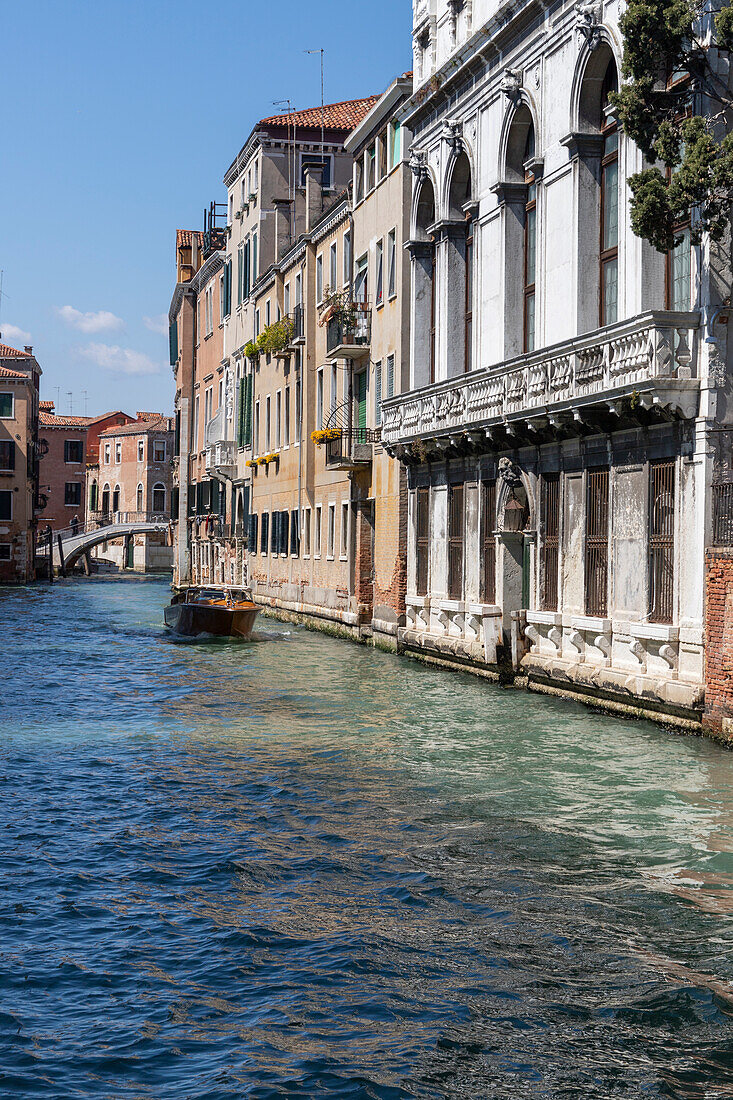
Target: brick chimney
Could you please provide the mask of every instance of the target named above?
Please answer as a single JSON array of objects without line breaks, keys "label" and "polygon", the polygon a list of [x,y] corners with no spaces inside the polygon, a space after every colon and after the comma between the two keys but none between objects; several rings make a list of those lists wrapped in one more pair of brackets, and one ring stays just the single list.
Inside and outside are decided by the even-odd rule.
[{"label": "brick chimney", "polygon": [[275,244],[276,258],[279,259],[291,245],[291,215],[292,199],[275,199],[273,203],[275,211]]},{"label": "brick chimney", "polygon": [[31,344],[31,346],[25,345],[24,348],[25,352],[29,355],[32,355],[33,351],[33,348]]},{"label": "brick chimney", "polygon": [[306,231],[308,232],[315,226],[323,211],[323,189],[322,185],[323,167],[319,165],[309,165],[304,168],[305,182],[306,214]]}]

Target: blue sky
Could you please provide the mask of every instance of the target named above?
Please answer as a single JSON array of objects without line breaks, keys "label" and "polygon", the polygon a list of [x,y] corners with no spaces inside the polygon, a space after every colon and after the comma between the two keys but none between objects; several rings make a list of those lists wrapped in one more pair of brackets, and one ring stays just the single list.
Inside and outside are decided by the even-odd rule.
[{"label": "blue sky", "polygon": [[43,371],[42,394],[68,413],[70,390],[75,414],[92,414],[114,408],[172,410],[173,390],[167,350],[167,314],[175,278],[175,229],[200,227],[204,205],[224,199],[222,176],[257,119],[276,112],[271,101],[290,98],[297,109],[320,103],[320,63],[302,51],[324,47],[326,103],[380,92],[400,73],[411,67],[411,5],[409,0],[312,0],[278,0],[277,4],[222,1],[215,4],[175,0],[26,0],[21,4],[2,4],[0,195],[0,266],[4,274],[0,326],[3,342],[16,346],[32,343]]}]

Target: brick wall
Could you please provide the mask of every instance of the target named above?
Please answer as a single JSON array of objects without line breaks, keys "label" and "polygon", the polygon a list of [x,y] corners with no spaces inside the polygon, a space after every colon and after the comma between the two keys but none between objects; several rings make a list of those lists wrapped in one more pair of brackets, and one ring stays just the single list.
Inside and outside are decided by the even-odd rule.
[{"label": "brick wall", "polygon": [[733,549],[710,549],[706,555],[706,631],[705,635],[706,655],[706,685],[704,727],[710,732],[733,739]]}]

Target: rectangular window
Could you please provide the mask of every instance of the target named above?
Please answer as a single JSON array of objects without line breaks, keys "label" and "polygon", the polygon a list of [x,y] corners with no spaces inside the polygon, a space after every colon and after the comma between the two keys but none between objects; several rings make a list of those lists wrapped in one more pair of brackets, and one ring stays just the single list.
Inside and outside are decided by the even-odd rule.
[{"label": "rectangular window", "polygon": [[311,528],[312,512],[310,506],[304,510],[303,543],[303,552],[305,557],[309,557],[311,552]]},{"label": "rectangular window", "polygon": [[338,382],[338,370],[337,366],[334,362],[331,367],[331,383],[330,406],[330,411],[332,415],[337,408],[338,398],[337,390]]},{"label": "rectangular window", "polygon": [[374,367],[375,385],[375,425],[380,426],[382,422],[382,367],[381,362],[377,362]]},{"label": "rectangular window", "polygon": [[226,314],[225,311],[225,277],[223,273],[219,276],[219,302],[220,306],[219,315],[219,322],[222,323]]},{"label": "rectangular window", "polygon": [[340,549],[340,555],[342,559],[346,559],[348,552],[348,535],[349,513],[349,504],[342,501],[341,510],[341,526]]},{"label": "rectangular window", "polygon": [[322,505],[317,505],[315,509],[314,551],[314,556],[320,558],[321,554],[322,538]]},{"label": "rectangular window", "polygon": [[429,487],[421,487],[416,490],[415,497],[416,517],[415,515],[416,538],[416,595],[426,597],[428,588],[430,537],[430,492]]},{"label": "rectangular window", "polygon": [[[198,451],[198,436],[200,412],[200,397],[198,394],[195,399],[193,426],[193,450]],[[108,456],[105,461],[109,462]]]},{"label": "rectangular window", "polygon": [[374,143],[366,150],[365,157],[366,191],[368,193],[374,188],[375,184],[376,151]]},{"label": "rectangular window", "polygon": [[76,464],[82,464],[84,456],[84,449],[83,442],[79,440],[65,440],[64,445],[64,459],[65,463]]},{"label": "rectangular window", "polygon": [[652,623],[671,623],[673,619],[674,573],[675,472],[675,461],[659,461],[650,464],[650,478],[649,491],[650,507],[649,566],[649,618]]},{"label": "rectangular window", "polygon": [[558,611],[559,550],[560,522],[560,479],[558,474],[542,475],[541,483],[542,539],[540,555],[541,583],[541,609],[549,611]]},{"label": "rectangular window", "polygon": [[10,392],[0,393],[0,419],[14,419],[14,395]]},{"label": "rectangular window", "polygon": [[387,357],[386,364],[386,395],[387,399],[393,398],[394,394],[395,356],[392,354]]},{"label": "rectangular window", "polygon": [[290,389],[288,386],[284,392],[284,445],[288,447],[291,441],[290,428]]},{"label": "rectangular window", "polygon": [[482,603],[494,605],[496,602],[496,481],[482,481],[481,488],[481,580]]},{"label": "rectangular window", "polygon": [[166,461],[166,440],[154,440],[154,462],[161,463]]},{"label": "rectangular window", "polygon": [[292,556],[298,556],[300,551],[300,538],[298,526],[298,509],[292,509],[290,517],[290,552]]},{"label": "rectangular window", "polygon": [[366,254],[357,261],[356,268],[354,286],[354,303],[366,303],[368,298],[368,256]]},{"label": "rectangular window", "polygon": [[330,247],[329,260],[329,289],[331,293],[335,292],[338,286],[337,263],[337,246],[336,242],[333,242]]},{"label": "rectangular window", "polygon": [[449,553],[448,572],[448,594],[451,599],[458,600],[462,599],[463,585],[464,529],[464,485],[454,485],[449,488],[449,512],[448,549]]},{"label": "rectangular window", "polygon": [[601,239],[600,246],[601,272],[600,325],[609,325],[616,322],[618,315],[618,193],[619,189],[618,172],[618,134],[615,128],[604,135],[604,152],[601,170]]},{"label": "rectangular window", "polygon": [[336,504],[329,504],[328,509],[327,551],[327,557],[333,560],[335,553],[335,526]]},{"label": "rectangular window", "polygon": [[390,172],[401,160],[401,127],[399,121],[392,121],[389,126],[389,139],[388,162]]},{"label": "rectangular window", "polygon": [[15,470],[15,442],[12,440],[0,440],[0,472],[11,472]]},{"label": "rectangular window", "polygon": [[290,285],[285,283],[283,290],[283,311],[286,316],[290,314]]},{"label": "rectangular window", "polygon": [[323,369],[320,369],[317,374],[317,386],[316,421],[316,426],[317,430],[321,430],[323,426],[324,398],[324,388]]},{"label": "rectangular window", "polygon": [[243,247],[241,244],[238,249],[237,258],[237,302],[240,303],[243,301],[244,275],[244,254]]},{"label": "rectangular window", "polygon": [[667,291],[667,309],[684,312],[691,310],[691,247],[690,226],[675,230],[679,241],[667,255],[666,271]]},{"label": "rectangular window", "polygon": [[117,464],[121,463],[122,459],[122,446],[121,442],[115,441],[115,463]]},{"label": "rectangular window", "polygon": [[396,230],[392,229],[388,236],[388,294],[390,298],[396,296]]},{"label": "rectangular window", "polygon": [[13,495],[12,491],[6,490],[0,490],[0,520],[7,521],[12,520],[13,504]]},{"label": "rectangular window", "polygon": [[278,449],[281,447],[282,423],[281,416],[282,396],[279,390],[276,395],[275,416],[275,448]]},{"label": "rectangular window", "polygon": [[71,506],[78,507],[81,505],[82,493],[82,487],[81,483],[75,482],[73,483],[65,483],[65,506]]},{"label": "rectangular window", "polygon": [[351,234],[349,230],[344,234],[343,241],[343,284],[348,285],[351,281]]},{"label": "rectangular window", "polygon": [[364,199],[364,172],[362,159],[354,163],[354,184],[355,202],[358,204]]},{"label": "rectangular window", "polygon": [[[296,381],[295,392],[295,409],[296,431],[296,436],[294,443],[299,446],[301,436],[302,420],[301,384],[299,377]],[[297,360],[300,354],[298,351]]]},{"label": "rectangular window", "polygon": [[255,231],[252,235],[252,283],[254,284],[258,277],[258,235]]},{"label": "rectangular window", "polygon": [[137,446],[137,458],[140,463],[144,462],[144,440],[140,439]]},{"label": "rectangular window", "polygon": [[253,554],[257,552],[258,538],[258,515],[254,513],[250,513],[249,519],[248,542],[248,551]]},{"label": "rectangular window", "polygon": [[590,616],[605,616],[607,611],[609,512],[609,470],[606,468],[587,471],[585,561],[585,578],[586,614]]},{"label": "rectangular window", "polygon": [[5,561],[7,562],[12,560],[11,549],[11,544],[7,543],[0,543],[0,561]]},{"label": "rectangular window", "polygon": [[316,260],[316,299],[317,303],[323,302],[323,295],[324,291],[323,282],[323,257],[321,253]]},{"label": "rectangular window", "polygon": [[381,181],[386,174],[387,168],[387,132],[386,130],[377,138],[377,181]]},{"label": "rectangular window", "polygon": [[105,464],[109,465],[111,462],[111,444],[107,443],[104,448],[104,458]]},{"label": "rectangular window", "polygon": [[261,519],[260,544],[260,551],[261,555],[267,555],[269,539],[269,513],[263,513]]},{"label": "rectangular window", "polygon": [[382,305],[384,300],[383,283],[383,243],[380,239],[376,245],[376,306]]},{"label": "rectangular window", "polygon": [[266,398],[265,415],[265,449],[268,454],[270,452],[271,440],[271,398],[268,394]]},{"label": "rectangular window", "polygon": [[260,409],[260,403],[258,399],[255,403],[254,430],[254,438],[253,449],[255,454],[259,454],[260,448],[259,449]]}]

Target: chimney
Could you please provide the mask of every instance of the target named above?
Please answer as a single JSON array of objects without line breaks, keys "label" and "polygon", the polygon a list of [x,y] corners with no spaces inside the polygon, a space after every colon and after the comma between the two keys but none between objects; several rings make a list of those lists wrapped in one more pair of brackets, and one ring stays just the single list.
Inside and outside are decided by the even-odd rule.
[{"label": "chimney", "polygon": [[275,211],[275,241],[276,259],[279,259],[287,250],[290,246],[291,242],[291,229],[290,225],[291,217],[291,209],[292,203],[290,199],[274,199],[273,203]]},{"label": "chimney", "polygon": [[323,191],[322,187],[323,169],[322,165],[307,165],[304,170],[305,180],[306,214],[306,231],[309,232],[315,225],[323,212]]},{"label": "chimney", "polygon": [[24,348],[25,352],[29,355],[32,355],[33,351],[33,348],[31,344],[31,346],[25,345]]}]

